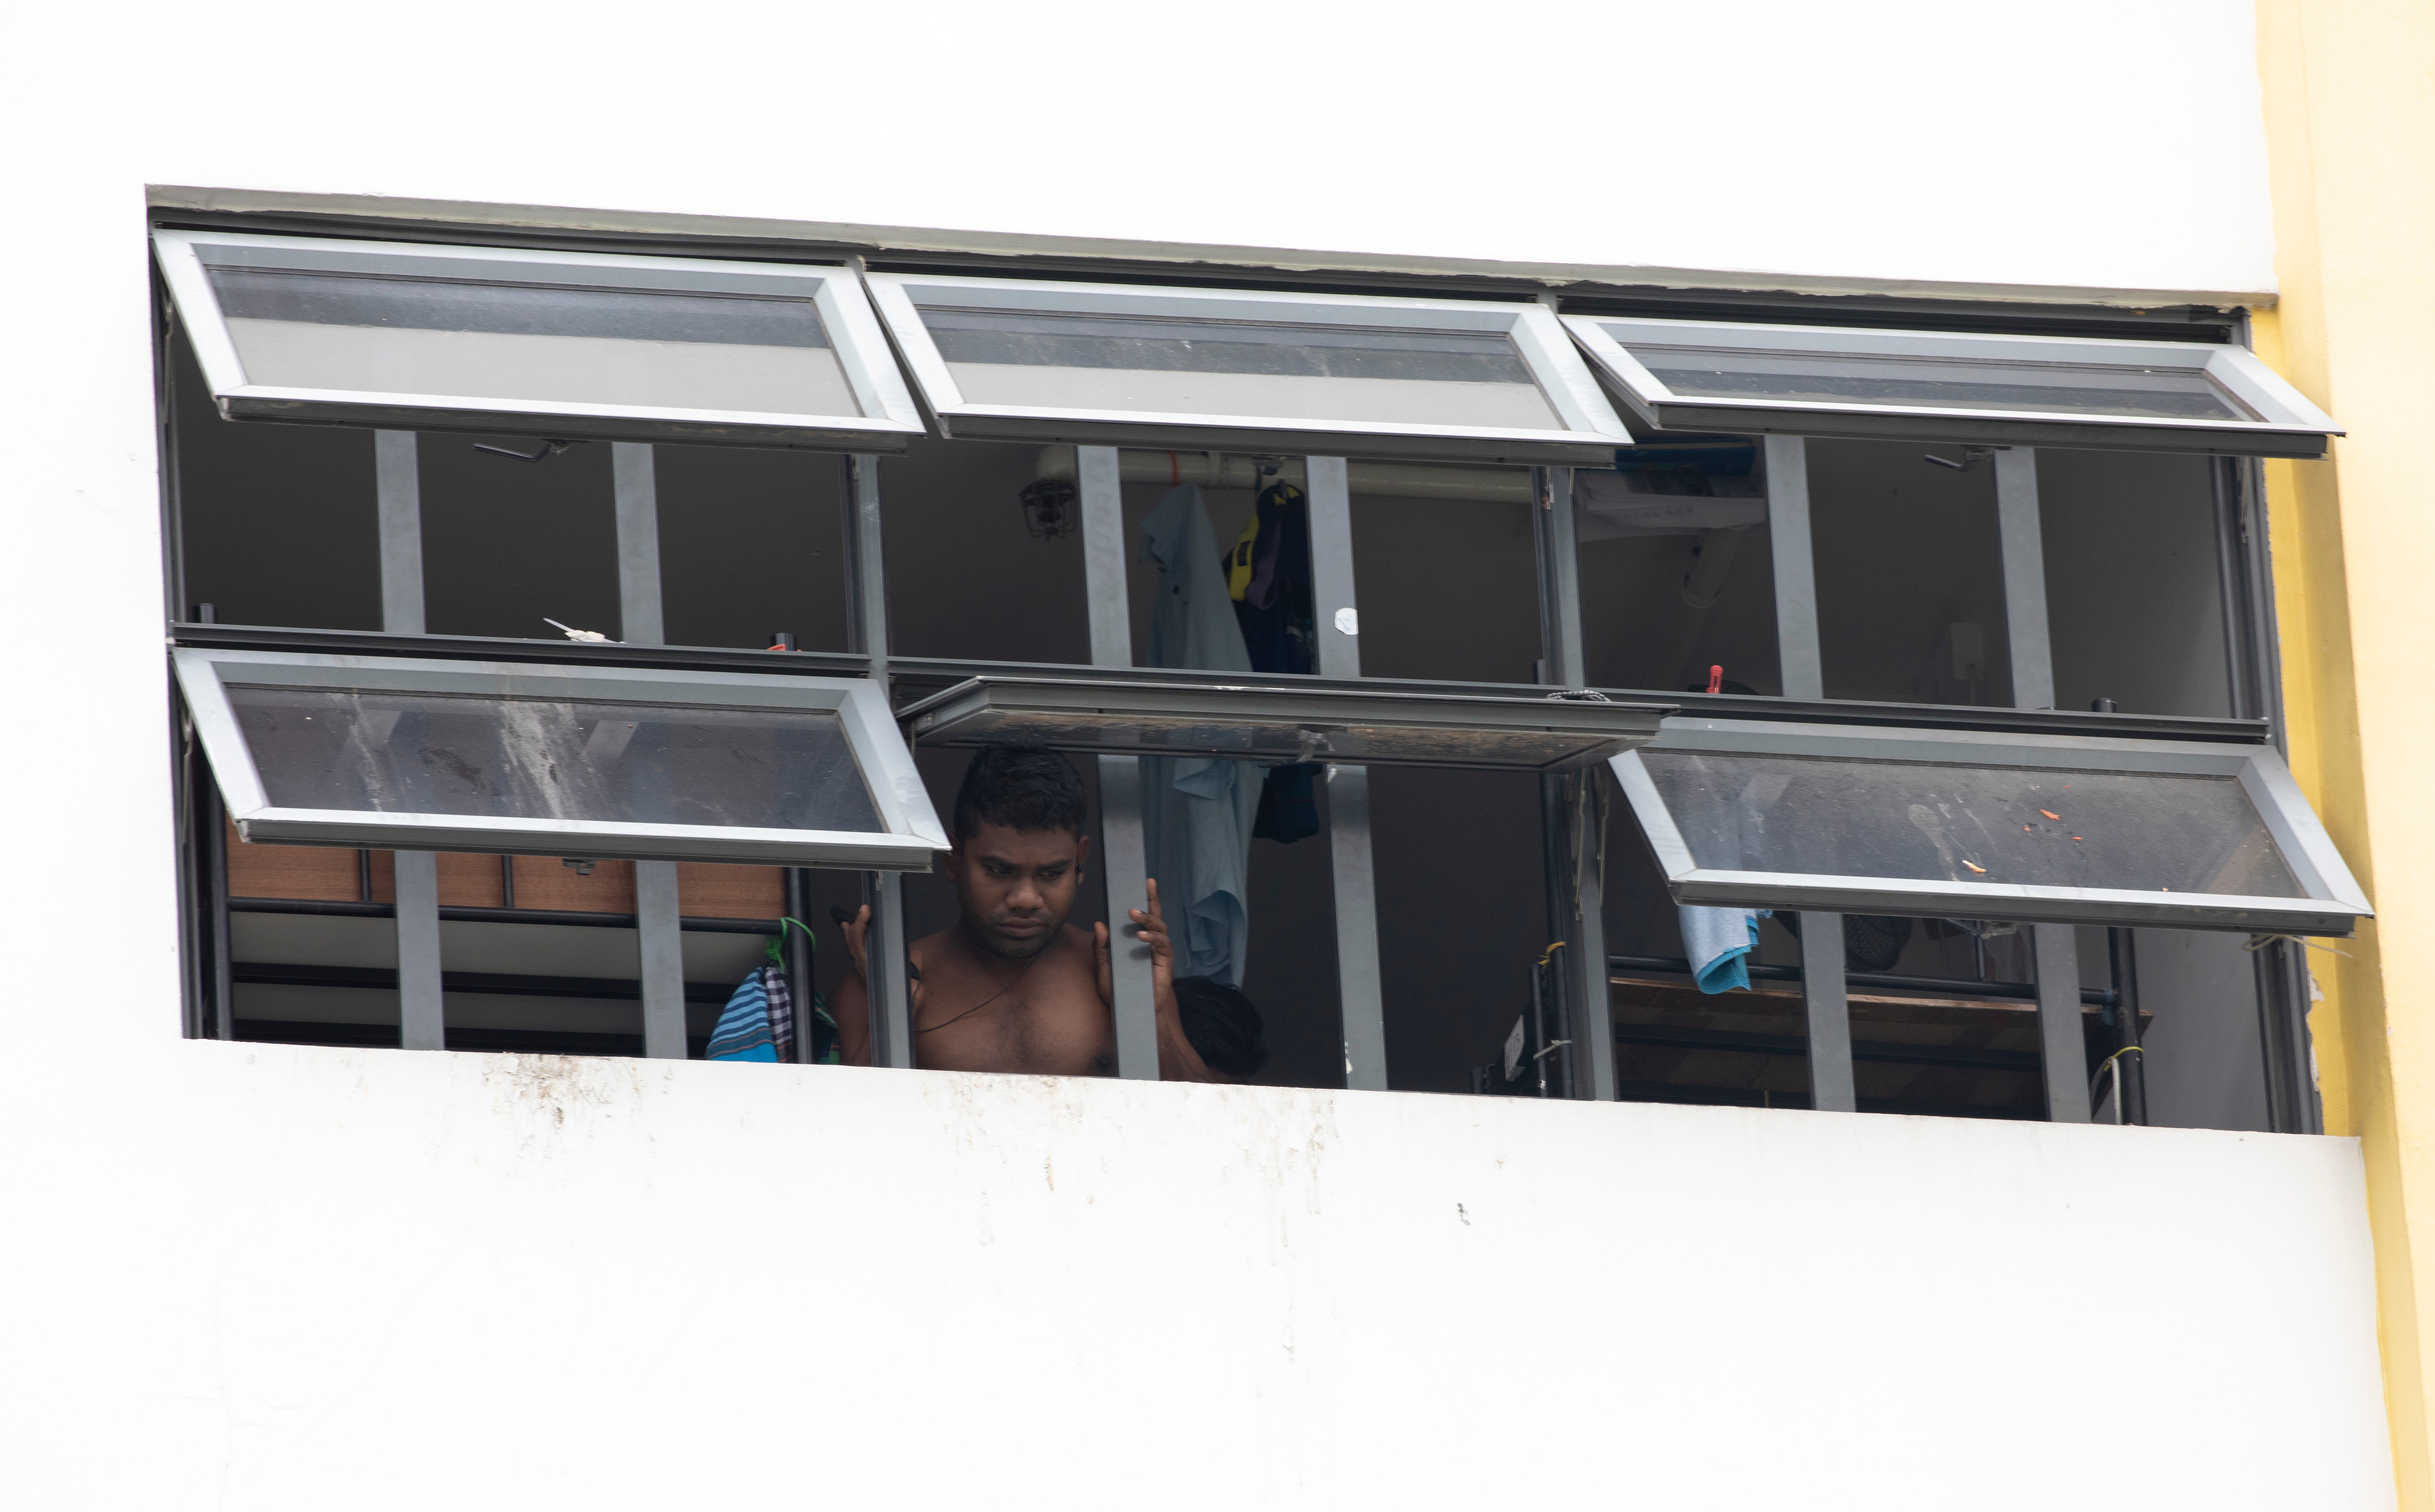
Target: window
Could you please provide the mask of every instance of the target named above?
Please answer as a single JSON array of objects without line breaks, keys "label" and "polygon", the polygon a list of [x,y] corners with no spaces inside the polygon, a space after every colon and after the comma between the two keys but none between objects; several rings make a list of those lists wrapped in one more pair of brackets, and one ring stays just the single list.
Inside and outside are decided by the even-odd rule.
[{"label": "window", "polygon": [[2315,458],[2340,431],[2324,414],[2248,352],[2229,344],[1831,328],[1575,315],[1564,322],[1635,416],[1650,426],[1674,430],[1730,430],[1842,436]]},{"label": "window", "polygon": [[[901,962],[960,915],[939,819],[979,747],[1022,742],[1077,753],[1090,857],[1068,923],[1119,923],[1151,884],[1266,1019],[1269,1085],[1714,1102],[2005,1117],[2086,1117],[2089,1076],[2145,1024],[2154,1121],[2219,1119],[2225,1042],[2266,1065],[2237,1126],[2304,1128],[2305,980],[2287,935],[2348,932],[2368,907],[2274,755],[2255,454],[2309,455],[2332,424],[2219,339],[1997,337],[1574,315],[1539,302],[1073,283],[823,267],[164,231],[158,242],[193,356],[164,329],[178,603],[177,647],[195,1034],[436,1048],[702,1055],[741,978],[779,956],[796,990],[795,1059],[819,1059],[816,1003],[847,971],[833,920],[872,907],[872,1063],[932,1065]],[[1133,943],[1111,961],[1114,1070],[1158,1074],[1151,975]],[[1724,920],[1753,908],[1749,990],[1702,992],[1692,960]]]},{"label": "window", "polygon": [[923,427],[852,272],[840,268],[163,231],[154,233],[161,266],[215,397],[228,418],[355,423],[403,429],[544,430],[545,434],[895,451]]},{"label": "window", "polygon": [[902,714],[916,739],[950,744],[1018,743],[1100,754],[1211,756],[1275,763],[1319,760],[1483,770],[1556,771],[1582,766],[1656,737],[1665,705],[1363,689],[993,677],[974,678],[907,708]]},{"label": "window", "polygon": [[1615,757],[1615,771],[1679,902],[1890,914],[2346,934],[2370,912],[2362,895],[2271,745],[1852,727],[1679,718],[1648,748]]},{"label": "window", "polygon": [[236,830],[248,842],[924,870],[947,842],[876,686],[866,680],[638,671],[634,669],[181,649],[175,665]]},{"label": "window", "polygon": [[870,280],[875,301],[942,429],[950,436],[1472,460],[1593,461],[1627,437],[1570,345],[1552,313],[1538,304],[1029,282],[875,273]]}]

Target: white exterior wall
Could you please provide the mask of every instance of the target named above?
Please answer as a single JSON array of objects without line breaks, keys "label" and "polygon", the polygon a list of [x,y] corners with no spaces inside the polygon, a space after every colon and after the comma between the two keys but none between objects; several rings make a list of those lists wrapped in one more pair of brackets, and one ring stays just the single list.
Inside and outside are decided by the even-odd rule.
[{"label": "white exterior wall", "polygon": [[1638,1106],[1591,1106],[615,1061],[562,1062],[180,1042],[144,202],[147,182],[1294,247],[1409,257],[1750,270],[1788,277],[2242,291],[2266,287],[2271,252],[2245,5],[1501,7],[1480,13],[1343,7],[441,5],[50,8],[13,28],[1,421],[0,629],[13,648],[0,773],[11,796],[0,893],[1,1501],[11,1506],[975,1505],[1458,1504],[1500,1491],[1697,1505],[2389,1505],[2360,1170],[2347,1141]]},{"label": "white exterior wall", "polygon": [[2126,289],[2259,291],[2272,287],[2267,178],[2250,5],[2243,0],[2057,0],[2042,5],[1874,0],[1827,7],[1787,0],[1535,0],[1477,8],[1295,0],[1118,6],[1093,0],[928,0],[921,5],[558,3],[440,0],[397,11],[267,0],[241,12],[155,3],[45,9],[23,25],[11,110],[45,210],[53,175],[114,200],[141,182],[1577,265]]},{"label": "white exterior wall", "polygon": [[2358,1159],[2352,1141],[2223,1133],[624,1060],[567,1060],[195,1043],[5,1069],[10,1319],[0,1382],[0,1484],[11,1507],[1050,1507],[1655,1506],[2388,1508],[2392,1504]]}]

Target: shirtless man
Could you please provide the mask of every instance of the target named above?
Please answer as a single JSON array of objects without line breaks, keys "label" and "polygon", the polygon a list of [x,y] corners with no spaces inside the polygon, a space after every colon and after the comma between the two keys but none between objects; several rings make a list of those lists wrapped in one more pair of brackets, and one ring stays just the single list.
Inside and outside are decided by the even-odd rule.
[{"label": "shirtless man", "polygon": [[[912,944],[911,1012],[918,1068],[1087,1076],[1114,1074],[1115,1051],[1109,928],[1101,923],[1089,933],[1064,923],[1075,904],[1090,846],[1083,791],[1079,775],[1063,756],[1039,749],[989,746],[976,755],[958,792],[952,823],[955,844],[942,868],[956,889],[961,914],[956,926]],[[1144,909],[1130,910],[1131,928],[1151,949],[1161,1080],[1220,1082],[1184,1034],[1173,983],[1171,947],[1153,880]],[[867,906],[843,930],[854,966],[831,998],[844,1064],[871,1065]]]}]

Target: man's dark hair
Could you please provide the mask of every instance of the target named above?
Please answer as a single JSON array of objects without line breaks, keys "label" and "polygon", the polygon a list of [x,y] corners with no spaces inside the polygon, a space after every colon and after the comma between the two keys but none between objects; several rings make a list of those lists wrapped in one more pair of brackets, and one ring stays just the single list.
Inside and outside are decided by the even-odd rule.
[{"label": "man's dark hair", "polygon": [[985,823],[1023,831],[1064,830],[1079,835],[1087,831],[1087,807],[1080,776],[1063,755],[1039,747],[985,746],[976,755],[964,776],[954,808],[954,833],[958,845]]},{"label": "man's dark hair", "polygon": [[1205,1064],[1220,1073],[1240,1079],[1254,1075],[1269,1058],[1263,1042],[1264,1019],[1246,995],[1238,989],[1207,977],[1178,978],[1172,982],[1185,1036]]}]

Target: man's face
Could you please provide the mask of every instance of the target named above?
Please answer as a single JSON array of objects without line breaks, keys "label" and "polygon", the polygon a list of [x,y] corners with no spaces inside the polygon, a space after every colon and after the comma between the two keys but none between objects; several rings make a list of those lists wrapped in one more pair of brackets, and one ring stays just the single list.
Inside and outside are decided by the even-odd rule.
[{"label": "man's face", "polygon": [[955,886],[965,925],[975,940],[987,951],[1006,959],[1027,960],[1038,955],[1053,941],[1073,908],[1089,845],[1088,838],[1062,830],[1022,830],[983,823],[950,853],[945,868]]}]

